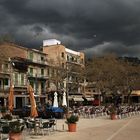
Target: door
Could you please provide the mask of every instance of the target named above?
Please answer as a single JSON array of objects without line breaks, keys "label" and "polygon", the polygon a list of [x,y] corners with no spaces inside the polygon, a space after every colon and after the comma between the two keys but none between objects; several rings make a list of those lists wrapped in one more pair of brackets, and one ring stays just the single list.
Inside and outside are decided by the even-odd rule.
[{"label": "door", "polygon": [[16,97],[16,108],[18,109],[22,108],[22,97]]}]

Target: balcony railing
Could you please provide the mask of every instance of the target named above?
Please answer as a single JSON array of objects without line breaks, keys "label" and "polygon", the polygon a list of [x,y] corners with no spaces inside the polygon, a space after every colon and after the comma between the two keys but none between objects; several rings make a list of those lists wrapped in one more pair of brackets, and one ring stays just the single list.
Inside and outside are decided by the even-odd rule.
[{"label": "balcony railing", "polygon": [[28,62],[31,62],[37,64],[48,65],[48,62],[47,61],[37,60],[28,59]]},{"label": "balcony railing", "polygon": [[0,92],[8,92],[10,87],[8,86],[1,87],[3,86],[0,87]]},{"label": "balcony railing", "polygon": [[1,70],[1,74],[2,73],[10,74],[11,71],[10,68],[2,68]]},{"label": "balcony railing", "polygon": [[47,75],[43,74],[45,75],[41,74],[28,73],[28,77],[39,78],[48,78],[48,75],[46,74]]}]

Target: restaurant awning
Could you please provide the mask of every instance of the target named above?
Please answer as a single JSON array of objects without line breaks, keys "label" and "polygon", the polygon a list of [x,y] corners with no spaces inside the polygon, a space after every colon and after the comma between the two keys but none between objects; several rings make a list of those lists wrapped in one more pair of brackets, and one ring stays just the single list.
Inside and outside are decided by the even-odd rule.
[{"label": "restaurant awning", "polygon": [[85,99],[87,99],[87,101],[94,101],[94,98],[90,97],[89,97]]},{"label": "restaurant awning", "polygon": [[132,96],[140,96],[140,90],[133,90],[131,93]]},{"label": "restaurant awning", "polygon": [[73,100],[76,101],[83,101],[85,100],[81,97],[74,97]]}]

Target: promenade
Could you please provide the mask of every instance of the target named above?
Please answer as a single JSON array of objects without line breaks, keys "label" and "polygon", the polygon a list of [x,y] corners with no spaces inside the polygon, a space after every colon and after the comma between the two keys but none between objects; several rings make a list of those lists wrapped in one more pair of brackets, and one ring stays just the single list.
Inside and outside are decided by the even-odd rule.
[{"label": "promenade", "polygon": [[89,119],[81,118],[77,124],[77,132],[68,132],[67,129],[67,124],[65,123],[65,119],[63,119],[57,120],[57,130],[49,135],[41,136],[42,135],[38,136],[24,134],[25,137],[23,138],[26,140],[34,140],[32,139],[41,140],[77,140],[75,139],[84,140],[139,140],[140,138],[140,115],[139,115],[128,118],[127,118],[115,120],[111,120],[107,117],[101,117]]}]

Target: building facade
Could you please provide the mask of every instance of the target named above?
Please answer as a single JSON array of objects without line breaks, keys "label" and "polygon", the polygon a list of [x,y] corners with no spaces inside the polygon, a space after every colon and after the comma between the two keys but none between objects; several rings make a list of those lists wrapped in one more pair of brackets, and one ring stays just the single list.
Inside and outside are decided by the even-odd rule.
[{"label": "building facade", "polygon": [[29,96],[27,92],[27,84],[31,84],[34,90],[34,94],[38,102],[42,102],[44,104],[46,101],[47,96],[46,93],[46,89],[47,83],[46,85],[49,76],[47,71],[48,69],[48,64],[46,60],[47,56],[42,52],[38,50],[22,47],[15,44],[7,43],[5,43],[0,45],[1,57],[4,53],[4,58],[1,62],[0,69],[1,67],[0,76],[0,105],[5,105],[9,103],[6,103],[9,92],[10,84],[14,85],[14,107],[16,108],[20,108],[31,103],[29,103]]},{"label": "building facade", "polygon": [[[1,75],[0,80],[0,89],[1,87],[0,94],[0,104],[2,105],[6,105],[7,103],[7,99],[9,92],[10,84],[12,83],[14,86],[15,95],[19,93],[21,93],[25,91],[26,89],[26,74],[27,68],[26,71],[23,67],[21,68],[18,64],[22,65],[22,61],[17,61],[19,60],[14,59],[13,63],[12,60],[15,56],[20,58],[25,59],[27,55],[27,49],[21,46],[16,45],[12,43],[3,43],[1,44],[0,45],[0,56],[1,60],[0,67],[1,70],[0,71]],[[16,106],[15,103],[14,106]],[[15,64],[14,62],[15,60]]]},{"label": "building facade", "polygon": [[27,90],[27,85],[30,83],[34,90],[34,95],[36,99],[37,103],[45,104],[49,97],[53,103],[53,96],[55,91],[59,93],[59,97],[58,99],[61,106],[62,93],[65,91],[67,93],[67,97],[68,103],[75,101],[83,101],[82,97],[84,93],[84,89],[83,83],[84,79],[83,74],[85,66],[85,58],[84,53],[75,51],[67,48],[61,44],[59,40],[51,39],[53,40],[43,42],[44,45],[41,50],[27,48],[11,43],[4,43],[0,44],[0,59],[1,57],[0,66],[0,105],[8,105],[7,100],[9,92],[10,84],[14,85],[14,108],[20,108],[26,105],[30,105],[29,96]]},{"label": "building facade", "polygon": [[67,48],[63,45],[62,46],[61,42],[54,39],[55,40],[45,40],[43,44],[42,51],[48,55],[48,59],[50,63],[51,66],[54,66],[57,71],[57,78],[55,78],[55,85],[56,83],[59,91],[59,88],[64,90],[67,94],[70,102],[72,100],[77,100],[81,99],[81,101],[83,101],[82,97],[84,93],[83,83],[84,79],[83,75],[85,66],[85,58],[84,53],[75,51]]}]

